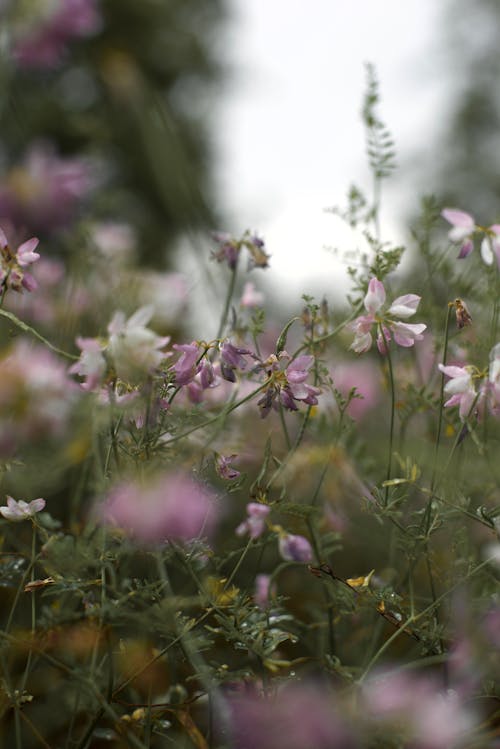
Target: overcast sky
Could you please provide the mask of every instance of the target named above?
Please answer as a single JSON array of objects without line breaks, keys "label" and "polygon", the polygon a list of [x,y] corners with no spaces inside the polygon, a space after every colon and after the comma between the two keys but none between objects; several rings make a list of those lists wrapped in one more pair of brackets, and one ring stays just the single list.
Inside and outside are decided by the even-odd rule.
[{"label": "overcast sky", "polygon": [[[305,291],[327,292],[330,284],[341,283],[342,273],[336,260],[323,246],[332,245],[347,251],[357,243],[339,220],[324,212],[324,207],[343,203],[347,187],[354,181],[367,188],[370,183],[364,157],[363,130],[359,115],[365,82],[364,62],[371,61],[377,68],[382,97],[381,115],[396,139],[399,164],[408,164],[433,143],[444,115],[445,84],[439,70],[439,46],[443,4],[431,0],[266,0],[229,0],[233,16],[226,38],[225,59],[233,74],[218,109],[217,140],[219,152],[217,174],[221,203],[235,232],[251,227],[263,235],[272,254],[272,277],[297,295]],[[400,173],[396,191],[389,192],[384,211],[383,234],[387,240],[401,240],[403,211],[414,192],[413,175],[409,169],[408,180]]]}]

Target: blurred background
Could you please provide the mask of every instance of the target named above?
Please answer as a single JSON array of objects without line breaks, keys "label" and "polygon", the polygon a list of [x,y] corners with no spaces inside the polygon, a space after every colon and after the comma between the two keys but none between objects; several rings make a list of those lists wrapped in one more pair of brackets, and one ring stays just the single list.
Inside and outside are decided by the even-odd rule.
[{"label": "blurred background", "polygon": [[488,223],[498,219],[498,96],[500,6],[493,0],[434,2],[430,0],[338,1],[316,0],[312,6],[296,0],[167,0],[43,0],[3,0],[1,41],[0,158],[0,221],[12,225],[21,238],[35,234],[41,238],[43,253],[57,256],[82,253],[91,244],[134,265],[188,272],[190,288],[206,285],[211,230],[226,230],[240,235],[246,228],[261,233],[272,256],[272,291],[267,294],[281,303],[306,291],[321,294],[346,288],[344,253],[355,249],[363,240],[325,209],[345,202],[345,194],[352,181],[370,191],[360,110],[365,83],[364,62],[374,63],[381,86],[381,116],[394,136],[399,167],[386,191],[383,204],[382,239],[406,243],[408,219],[416,214],[421,193],[434,193],[440,202],[469,210]]}]

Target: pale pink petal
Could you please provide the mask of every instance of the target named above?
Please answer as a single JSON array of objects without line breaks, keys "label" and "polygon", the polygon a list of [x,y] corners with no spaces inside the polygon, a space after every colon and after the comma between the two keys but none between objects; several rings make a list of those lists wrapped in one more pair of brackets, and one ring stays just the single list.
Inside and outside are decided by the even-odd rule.
[{"label": "pale pink petal", "polygon": [[38,260],[40,257],[39,253],[34,252],[39,243],[39,239],[34,237],[21,244],[16,253],[18,262],[22,267],[24,267]]},{"label": "pale pink petal", "polygon": [[459,411],[460,419],[465,420],[469,415],[473,404],[476,397],[476,393],[471,389],[463,394],[461,398]]},{"label": "pale pink petal", "polygon": [[405,347],[409,347],[413,346],[415,341],[422,340],[424,332],[427,326],[422,324],[393,323],[392,328],[395,342],[400,346]]},{"label": "pale pink petal", "polygon": [[386,295],[385,289],[383,283],[376,278],[372,278],[369,283],[367,293],[364,300],[364,305],[367,311],[372,314],[376,312],[381,308],[385,301]]},{"label": "pale pink petal", "polygon": [[461,367],[453,365],[447,365],[439,364],[438,367],[440,371],[449,377],[454,378],[462,376],[467,373],[468,373],[465,367]]},{"label": "pale pink petal", "polygon": [[405,319],[413,315],[417,310],[421,297],[414,294],[406,294],[395,299],[388,311],[389,314]]},{"label": "pale pink petal", "polygon": [[29,506],[30,514],[34,514],[44,509],[46,503],[44,499],[42,498],[37,498],[29,503]]},{"label": "pale pink petal", "polygon": [[449,208],[445,208],[441,213],[442,217],[446,219],[452,226],[467,228],[470,230],[474,230],[475,223],[474,218],[469,214],[461,210]]}]

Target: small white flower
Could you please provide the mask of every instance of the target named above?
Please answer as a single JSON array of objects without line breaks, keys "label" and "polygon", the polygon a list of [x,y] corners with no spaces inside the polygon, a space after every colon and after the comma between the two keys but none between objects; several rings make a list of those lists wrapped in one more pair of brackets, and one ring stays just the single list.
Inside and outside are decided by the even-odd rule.
[{"label": "small white flower", "polygon": [[18,501],[7,495],[7,507],[0,507],[0,512],[4,518],[13,522],[19,522],[29,518],[44,509],[46,503],[43,498],[38,498],[28,503],[22,500]]}]

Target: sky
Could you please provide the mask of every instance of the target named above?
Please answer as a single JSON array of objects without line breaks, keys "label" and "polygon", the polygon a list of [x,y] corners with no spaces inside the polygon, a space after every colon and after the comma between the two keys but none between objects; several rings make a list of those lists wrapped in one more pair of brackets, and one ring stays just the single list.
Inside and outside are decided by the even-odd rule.
[{"label": "sky", "polygon": [[[439,46],[444,4],[429,0],[263,0],[228,0],[231,17],[224,45],[224,60],[230,75],[219,104],[215,130],[218,157],[216,178],[222,207],[228,217],[229,229],[237,234],[248,227],[262,235],[272,256],[271,273],[279,294],[327,293],[334,287],[346,289],[345,265],[332,253],[332,246],[343,252],[355,249],[363,241],[324,208],[345,204],[346,191],[353,181],[368,190],[370,185],[360,112],[365,83],[364,63],[371,62],[377,69],[382,99],[380,114],[394,136],[401,168],[392,188],[388,188],[383,210],[382,238],[393,242],[404,239],[403,223],[416,188],[413,166],[430,147],[445,116],[445,77],[439,72],[440,56]],[[408,180],[402,171],[407,164]]]}]

